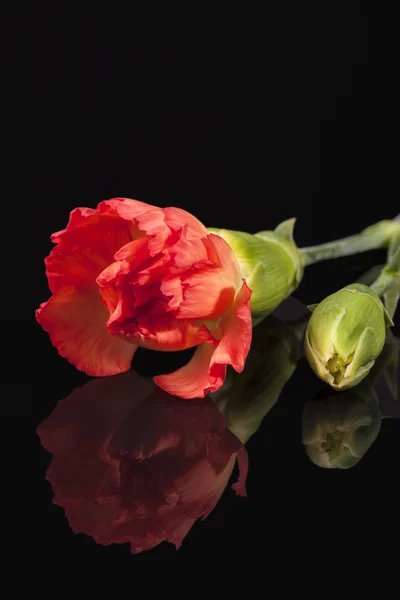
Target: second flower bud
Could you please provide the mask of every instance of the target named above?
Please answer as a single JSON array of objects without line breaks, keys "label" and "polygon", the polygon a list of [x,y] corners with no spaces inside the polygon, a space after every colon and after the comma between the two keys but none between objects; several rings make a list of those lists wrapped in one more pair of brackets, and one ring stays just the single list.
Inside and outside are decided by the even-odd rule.
[{"label": "second flower bud", "polygon": [[358,384],[369,372],[384,346],[386,333],[386,325],[394,325],[383,304],[375,292],[366,285],[354,283],[329,296],[316,306],[310,307],[313,312],[309,322],[305,338],[305,351],[309,362],[315,373],[335,389],[342,390],[350,388]]}]

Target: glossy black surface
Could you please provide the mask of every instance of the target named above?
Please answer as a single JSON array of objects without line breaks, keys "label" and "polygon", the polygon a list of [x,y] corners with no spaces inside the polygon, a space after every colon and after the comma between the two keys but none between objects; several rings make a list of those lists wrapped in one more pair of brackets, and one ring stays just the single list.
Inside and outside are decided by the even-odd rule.
[{"label": "glossy black surface", "polygon": [[[195,8],[160,7],[150,15],[138,7],[132,20],[109,14],[76,19],[71,15],[38,18],[26,40],[32,60],[33,109],[18,180],[32,200],[33,258],[33,302],[29,307],[25,297],[13,297],[13,319],[3,319],[3,335],[10,340],[10,356],[20,356],[22,342],[29,369],[21,370],[21,362],[13,360],[3,382],[1,412],[6,450],[12,449],[15,466],[10,467],[19,514],[24,512],[34,489],[39,494],[34,520],[41,543],[35,552],[46,565],[68,556],[68,570],[88,561],[98,566],[115,563],[123,570],[142,560],[198,560],[220,564],[222,556],[233,573],[246,561],[263,560],[266,574],[313,576],[355,575],[372,571],[382,575],[392,571],[396,558],[392,543],[399,535],[400,400],[393,400],[382,377],[376,384],[385,416],[376,439],[358,463],[348,470],[319,468],[309,458],[302,440],[303,407],[317,396],[321,402],[327,391],[302,356],[279,398],[246,445],[249,455],[248,498],[238,498],[229,487],[207,520],[195,524],[178,552],[167,542],[150,551],[131,557],[128,545],[101,547],[88,537],[72,534],[61,508],[52,505],[52,491],[44,476],[51,459],[33,431],[63,398],[90,379],[59,356],[40,327],[32,322],[33,310],[49,296],[42,260],[51,250],[50,234],[64,227],[70,210],[78,206],[96,206],[100,200],[122,195],[162,206],[180,206],[194,214],[207,225],[251,232],[274,227],[282,220],[296,215],[295,241],[302,247],[353,234],[373,222],[398,214],[397,169],[390,143],[398,128],[395,118],[398,97],[391,88],[395,67],[389,47],[381,58],[367,47],[372,18],[354,2],[332,10],[272,10],[268,18],[261,17],[261,9],[245,8],[237,2]],[[311,266],[294,296],[303,306],[320,300],[386,259],[383,250]],[[183,357],[139,351],[133,363],[141,375],[150,376],[177,365]],[[283,305],[275,318],[289,322],[298,306]],[[33,484],[27,466],[34,455]],[[252,400],[252,382],[246,384],[247,400]],[[393,333],[400,336],[398,311]]]},{"label": "glossy black surface", "polygon": [[[348,561],[356,550],[358,555],[352,559],[357,564],[375,552],[374,545],[387,539],[383,529],[371,530],[369,523],[371,512],[384,510],[395,519],[396,477],[400,429],[399,397],[392,394],[385,378],[385,364],[393,352],[392,336],[388,338],[383,355],[390,349],[376,375],[372,372],[363,385],[374,385],[383,419],[371,440],[354,447],[360,461],[345,470],[323,468],[315,465],[307,455],[304,447],[306,406],[325,406],[327,397],[331,398],[328,410],[322,408],[319,424],[326,427],[326,418],[335,427],[337,411],[345,430],[352,427],[352,421],[359,419],[369,427],[369,412],[346,392],[335,393],[313,375],[302,353],[302,345],[293,334],[292,323],[304,323],[308,315],[304,305],[290,298],[272,315],[255,328],[252,348],[244,373],[233,375],[234,381],[213,396],[228,415],[233,404],[232,430],[237,433],[241,431],[241,423],[255,432],[246,446],[249,454],[248,498],[238,498],[228,488],[207,521],[195,523],[178,553],[167,543],[130,559],[163,558],[173,559],[201,557],[207,546],[207,558],[216,558],[221,551],[231,559],[245,551],[247,556],[259,555],[259,546],[254,543],[258,535],[265,535],[268,541],[263,542],[268,560],[279,570],[285,565],[297,572],[309,569],[325,572],[328,558],[333,561],[333,554],[340,552],[343,561]],[[129,546],[102,548],[85,536],[75,536],[69,529],[61,508],[50,506],[52,494],[48,485],[42,481],[43,494],[39,511],[44,513],[45,536],[50,549],[67,544],[77,561],[91,553],[110,553],[109,559],[128,560]],[[88,377],[72,376],[55,380],[46,389],[52,388],[53,398],[46,396],[46,411],[56,404],[57,394],[63,395],[72,382],[82,384]],[[145,365],[146,375],[158,373],[165,365],[159,354],[142,351],[143,357],[134,362],[140,373]],[[329,537],[329,546],[323,556],[314,548],[320,544],[321,531],[324,538]],[[50,461],[48,455],[41,449],[41,477]],[[296,367],[292,375],[286,369],[286,360]],[[345,536],[355,537],[349,546],[342,541]],[[139,393],[134,384],[131,389],[132,399]],[[182,356],[170,355],[175,357],[177,366]],[[397,368],[397,385],[400,380]],[[90,416],[87,425],[90,431]]]}]

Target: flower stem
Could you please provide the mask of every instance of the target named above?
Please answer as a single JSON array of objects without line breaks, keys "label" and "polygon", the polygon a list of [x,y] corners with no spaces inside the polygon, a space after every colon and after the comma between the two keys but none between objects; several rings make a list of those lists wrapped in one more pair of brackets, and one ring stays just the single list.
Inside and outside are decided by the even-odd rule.
[{"label": "flower stem", "polygon": [[399,274],[393,273],[388,272],[383,269],[380,275],[370,287],[373,289],[378,296],[382,296],[386,294],[391,287],[396,285],[400,277],[400,272]]},{"label": "flower stem", "polygon": [[299,249],[303,256],[305,266],[324,260],[346,256],[388,246],[393,235],[400,230],[400,214],[392,220],[384,220],[376,223],[357,234],[342,239],[336,240],[318,245]]},{"label": "flower stem", "polygon": [[383,267],[378,277],[370,286],[378,296],[383,296],[388,313],[391,318],[394,316],[400,296],[400,232],[395,235],[393,235],[389,245],[388,254],[388,261]]}]

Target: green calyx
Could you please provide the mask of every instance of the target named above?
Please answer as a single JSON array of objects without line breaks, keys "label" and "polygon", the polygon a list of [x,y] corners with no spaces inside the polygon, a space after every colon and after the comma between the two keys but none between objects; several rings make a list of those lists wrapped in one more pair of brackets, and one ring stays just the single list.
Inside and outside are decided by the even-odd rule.
[{"label": "green calyx", "polygon": [[242,276],[252,291],[251,302],[252,313],[254,317],[266,316],[272,312],[278,305],[296,289],[302,279],[304,268],[304,259],[293,240],[293,230],[295,218],[282,222],[274,231],[264,231],[254,234],[249,234],[245,232],[208,228],[209,232],[220,236],[230,245],[239,264]]},{"label": "green calyx", "polygon": [[387,326],[394,325],[381,301],[374,291],[362,284],[352,284],[325,298],[321,303],[310,308],[313,312],[309,322],[305,338],[305,352],[311,366],[317,375],[337,390],[345,390],[358,384],[369,372],[384,346]]}]

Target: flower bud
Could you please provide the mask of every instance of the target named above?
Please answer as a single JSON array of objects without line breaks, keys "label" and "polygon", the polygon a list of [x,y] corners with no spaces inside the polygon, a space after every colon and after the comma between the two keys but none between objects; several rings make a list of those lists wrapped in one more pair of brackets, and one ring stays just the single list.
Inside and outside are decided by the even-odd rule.
[{"label": "flower bud", "polygon": [[293,239],[293,230],[295,219],[290,219],[280,224],[274,231],[264,231],[254,234],[223,229],[216,229],[208,228],[209,232],[217,234],[225,240],[231,247],[239,264],[242,276],[253,293],[251,297],[251,309],[254,316],[265,316],[269,314],[287,297],[296,289],[302,279],[304,268],[304,260]]},{"label": "flower bud", "polygon": [[313,312],[308,325],[305,340],[305,352],[310,365],[318,376],[336,390],[345,390],[358,384],[369,372],[384,346],[386,333],[386,325],[394,325],[383,304],[374,291],[362,284],[355,283],[345,287],[324,299],[320,304],[310,307]]},{"label": "flower bud", "polygon": [[324,468],[334,468],[347,469],[358,463],[378,436],[381,425],[381,414],[378,397],[372,387],[363,384],[356,390],[350,390],[339,396],[337,395],[315,401],[308,402],[304,407],[302,419],[302,440],[306,447],[307,454],[314,464]]}]

